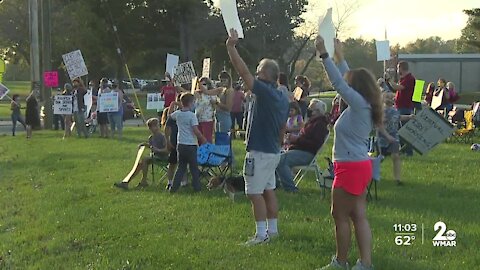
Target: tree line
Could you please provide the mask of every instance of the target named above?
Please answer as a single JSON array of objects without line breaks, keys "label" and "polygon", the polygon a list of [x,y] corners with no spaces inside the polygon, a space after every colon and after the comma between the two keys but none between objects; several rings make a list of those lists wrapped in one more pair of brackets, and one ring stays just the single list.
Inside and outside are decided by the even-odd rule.
[{"label": "tree line", "polygon": [[[50,0],[52,8],[51,12],[52,24],[52,68],[61,70],[63,67],[61,55],[77,49],[81,50],[91,74],[120,78],[124,78],[123,61],[127,62],[134,77],[157,78],[163,77],[166,54],[171,53],[179,55],[181,61],[193,61],[197,70],[201,68],[202,58],[211,57],[212,74],[218,74],[222,69],[230,70],[228,58],[224,43],[227,35],[219,9],[214,6],[212,0],[114,0]],[[292,77],[297,74],[303,73],[312,78],[318,87],[324,87],[325,81],[322,77],[321,66],[314,58],[313,33],[300,34],[294,31],[305,24],[302,16],[306,11],[307,0],[237,0],[240,18],[247,38],[241,42],[239,49],[248,65],[253,69],[260,58],[266,57],[275,59],[279,62],[281,69]],[[29,53],[28,0],[4,0],[0,5],[0,56],[9,61],[17,76],[28,80]],[[458,40],[444,40],[440,37],[431,37],[417,40],[404,46],[394,45],[392,51],[400,53],[469,53],[480,52],[480,8],[464,11],[470,17]],[[349,62],[352,67],[364,66],[369,68],[379,76],[383,71],[383,63],[376,61],[375,41],[358,38],[349,38],[344,41]],[[124,58],[120,58],[117,53],[117,48],[121,48]],[[11,72],[4,75],[7,80],[13,76]]]}]

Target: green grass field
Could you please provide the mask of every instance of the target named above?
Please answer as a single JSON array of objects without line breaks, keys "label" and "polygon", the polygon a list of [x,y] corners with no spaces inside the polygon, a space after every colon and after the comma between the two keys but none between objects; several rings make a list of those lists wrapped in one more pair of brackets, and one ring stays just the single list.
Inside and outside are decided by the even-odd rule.
[{"label": "green grass field", "polygon": [[[155,183],[144,191],[124,191],[113,188],[112,184],[125,176],[131,168],[138,143],[149,134],[142,128],[127,128],[123,141],[92,138],[87,140],[74,138],[62,141],[60,132],[47,131],[35,132],[31,140],[26,141],[22,133],[19,137],[1,136],[0,150],[0,269],[314,269],[326,264],[335,250],[332,219],[329,214],[330,195],[323,199],[311,176],[303,180],[300,194],[287,194],[281,190],[277,192],[280,206],[280,237],[267,245],[247,248],[239,245],[255,232],[249,202],[244,198],[233,202],[221,191],[204,191],[195,195],[189,186],[173,196],[164,191],[165,183]],[[405,186],[395,187],[391,175],[391,160],[387,159],[382,165],[382,179],[379,185],[379,200],[369,203],[368,214],[373,233],[373,259],[376,269],[425,269],[479,269],[480,226],[480,186],[478,182],[480,152],[473,152],[465,144],[441,144],[428,155],[405,158],[403,164]],[[433,226],[438,221],[446,222],[448,230],[456,230],[457,247],[432,247]],[[393,224],[416,223],[419,229],[412,246],[395,246]],[[240,170],[244,151],[242,142],[235,141],[236,171]],[[353,264],[357,257],[357,250],[353,243],[349,259]],[[330,156],[331,140],[322,155]],[[319,159],[320,165],[325,166],[324,159]],[[422,224],[424,229],[424,244],[421,231]]]}]

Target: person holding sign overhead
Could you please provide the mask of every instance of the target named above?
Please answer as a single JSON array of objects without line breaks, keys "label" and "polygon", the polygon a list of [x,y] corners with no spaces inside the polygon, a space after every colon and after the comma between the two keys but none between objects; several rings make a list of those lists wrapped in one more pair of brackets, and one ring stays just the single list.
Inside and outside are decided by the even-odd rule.
[{"label": "person holding sign overhead", "polygon": [[244,244],[248,246],[263,244],[269,242],[270,238],[278,236],[277,220],[278,216],[278,207],[275,191],[276,185],[275,170],[280,160],[280,148],[286,128],[286,123],[288,116],[288,98],[277,89],[277,83],[279,72],[279,65],[272,59],[262,59],[256,69],[256,78],[252,75],[236,48],[239,38],[236,30],[230,28],[230,35],[226,42],[227,49],[232,65],[243,80],[247,88],[252,90],[256,97],[255,107],[253,111],[253,118],[247,142],[246,153],[243,171],[245,182],[245,192],[251,202],[256,226],[256,234]]},{"label": "person holding sign overhead", "polygon": [[311,83],[307,76],[299,75],[295,77],[295,85],[302,90],[300,98],[297,101],[300,107],[303,119],[305,119],[307,115],[308,102],[308,98],[310,90]]},{"label": "person holding sign overhead", "polygon": [[332,205],[331,212],[335,222],[336,254],[332,259],[331,263],[320,269],[349,269],[347,261],[351,238],[351,231],[350,222],[353,222],[360,254],[360,258],[352,270],[373,269],[371,258],[372,246],[372,236],[366,213],[366,202],[367,187],[372,177],[372,163],[368,154],[367,142],[374,126],[383,127],[383,109],[380,89],[377,85],[374,77],[371,72],[364,68],[350,70],[344,58],[341,43],[336,39],[335,44],[335,57],[337,61],[338,68],[334,63],[327,52],[323,38],[319,35],[316,40],[316,48],[319,53],[328,76],[334,88],[341,96],[348,106],[335,123],[334,132],[333,158],[334,162],[334,180],[332,188]]},{"label": "person holding sign overhead", "polygon": [[[88,132],[85,123],[85,115],[86,107],[84,101],[84,97],[87,91],[81,78],[76,78],[73,80],[74,110],[74,116],[76,127],[78,137],[81,137],[82,133],[85,138],[88,138]],[[75,104],[77,105],[75,108]]]}]

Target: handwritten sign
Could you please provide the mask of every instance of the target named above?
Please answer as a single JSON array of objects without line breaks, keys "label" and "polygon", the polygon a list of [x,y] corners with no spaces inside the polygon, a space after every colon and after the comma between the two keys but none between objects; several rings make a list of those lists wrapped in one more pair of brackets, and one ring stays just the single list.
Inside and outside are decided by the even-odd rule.
[{"label": "handwritten sign", "polygon": [[437,145],[452,135],[453,130],[453,126],[446,120],[432,109],[430,108],[424,108],[411,120],[406,123],[398,132],[399,136],[413,147],[418,152],[423,155],[427,153]]},{"label": "handwritten sign", "polygon": [[234,28],[237,32],[239,38],[244,38],[244,34],[243,29],[241,23],[239,19],[236,0],[220,0],[220,7],[225,26],[227,31],[228,35],[230,35],[230,29]]},{"label": "handwritten sign", "polygon": [[202,77],[204,77],[209,78],[210,76],[210,58],[206,58],[203,60]]},{"label": "handwritten sign", "polygon": [[178,84],[187,84],[191,83],[191,81],[196,75],[193,64],[190,60],[189,62],[182,63],[178,65],[175,69],[175,82]]},{"label": "handwritten sign", "polygon": [[301,100],[303,92],[303,89],[299,88],[301,87],[296,87],[294,91],[294,99],[298,101]]},{"label": "handwritten sign", "polygon": [[105,93],[100,95],[98,100],[99,108],[99,112],[117,112],[119,109],[118,93],[116,92],[108,92],[110,93]]},{"label": "handwritten sign", "polygon": [[0,83],[0,100],[4,98],[8,93],[10,90],[4,85]]},{"label": "handwritten sign", "polygon": [[163,109],[164,107],[165,102],[160,93],[148,93],[147,96],[147,110],[156,110]]},{"label": "handwritten sign", "polygon": [[59,84],[58,73],[57,71],[45,71],[43,75],[44,83],[45,87],[58,87]]},{"label": "handwritten sign", "polygon": [[59,115],[67,114],[72,114],[73,108],[73,96],[71,95],[55,95],[54,98],[54,114]]},{"label": "handwritten sign", "polygon": [[381,41],[376,41],[377,60],[378,61],[384,61],[389,60],[391,59],[389,41],[387,40],[383,40]]},{"label": "handwritten sign", "polygon": [[179,56],[177,55],[171,54],[167,54],[166,65],[166,72],[167,72],[173,77],[175,73],[175,67],[178,65],[179,61]]},{"label": "handwritten sign", "polygon": [[193,79],[192,77],[191,86],[191,94],[195,95],[195,93],[197,89],[198,77],[194,77]]},{"label": "handwritten sign", "polygon": [[72,80],[77,77],[88,75],[88,71],[81,52],[80,50],[78,50],[62,55],[63,60],[70,78]]},{"label": "handwritten sign", "polygon": [[[334,56],[334,40],[336,36],[336,32],[335,28],[333,24],[332,15],[332,8],[328,8],[324,16],[319,19],[318,30],[319,34],[324,40],[325,47],[330,56]],[[319,52],[317,52],[317,57],[320,57]]]}]

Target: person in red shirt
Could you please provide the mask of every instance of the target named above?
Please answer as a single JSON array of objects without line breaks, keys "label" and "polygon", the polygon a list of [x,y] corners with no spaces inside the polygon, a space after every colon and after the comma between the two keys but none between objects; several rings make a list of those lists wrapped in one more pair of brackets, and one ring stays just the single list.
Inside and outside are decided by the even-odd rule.
[{"label": "person in red shirt", "polygon": [[176,96],[177,92],[177,88],[173,85],[173,81],[172,81],[171,77],[167,71],[165,81],[166,79],[167,83],[166,85],[161,87],[160,92],[165,101],[164,107],[167,108],[168,108],[173,101],[175,101]]},{"label": "person in red shirt", "polygon": [[[415,78],[409,71],[409,67],[408,62],[400,61],[397,66],[397,72],[400,77],[399,84],[391,84],[393,89],[396,91],[395,100],[395,106],[401,115],[409,115],[413,114],[414,110],[414,103],[412,100],[412,98],[415,86]],[[413,155],[413,151],[411,147],[407,145],[404,150],[408,157],[409,156]]]}]

